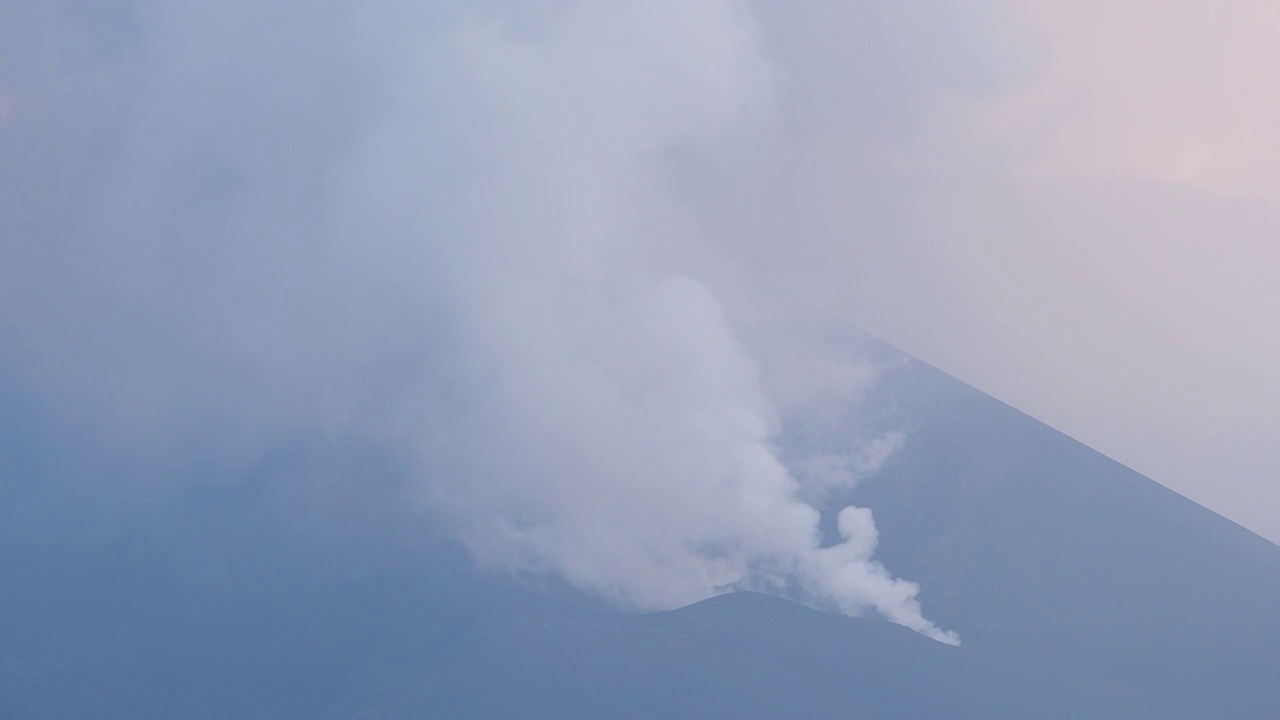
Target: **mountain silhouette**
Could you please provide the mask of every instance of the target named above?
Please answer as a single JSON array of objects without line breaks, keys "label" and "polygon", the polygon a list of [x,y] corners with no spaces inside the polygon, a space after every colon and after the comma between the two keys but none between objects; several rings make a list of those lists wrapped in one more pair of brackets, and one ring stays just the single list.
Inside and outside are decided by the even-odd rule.
[{"label": "mountain silhouette", "polygon": [[961,648],[946,646],[877,618],[847,618],[756,593],[729,593],[677,611],[644,615],[623,614],[548,581],[486,576],[439,538],[407,538],[369,526],[340,532],[303,527],[281,511],[279,479],[308,463],[393,478],[397,469],[364,448],[301,440],[244,482],[217,486],[113,533],[94,526],[91,512],[40,483],[43,447],[19,409],[0,419],[0,472],[14,480],[0,489],[0,716],[7,718],[183,719],[596,718],[1174,718],[1280,718],[1274,668],[1280,667],[1280,548],[984,394],[867,337],[859,349],[891,368],[867,400],[869,411],[903,427],[907,444],[894,461],[842,499],[872,507],[880,530],[879,559],[897,575],[920,582],[926,615],[962,636]]}]

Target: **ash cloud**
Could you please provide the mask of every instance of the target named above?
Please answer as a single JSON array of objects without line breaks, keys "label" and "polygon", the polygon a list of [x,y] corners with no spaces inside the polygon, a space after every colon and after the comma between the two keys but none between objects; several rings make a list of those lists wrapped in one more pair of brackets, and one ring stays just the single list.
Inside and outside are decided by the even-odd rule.
[{"label": "ash cloud", "polygon": [[[137,1],[97,15],[31,11],[24,49],[54,48],[52,61],[23,63],[29,87],[43,87],[47,118],[10,117],[4,132],[4,190],[26,201],[9,206],[3,310],[17,387],[49,416],[92,441],[95,461],[62,467],[67,483],[98,481],[100,493],[156,493],[193,459],[234,467],[251,462],[276,437],[303,430],[364,438],[409,454],[421,495],[482,563],[514,571],[557,574],[578,587],[640,609],[672,608],[735,586],[774,587],[852,614],[875,613],[947,643],[959,639],[924,618],[916,584],[895,578],[873,558],[878,533],[868,509],[827,507],[848,485],[873,472],[902,442],[900,435],[853,430],[850,415],[876,373],[785,313],[765,311],[752,294],[761,270],[752,250],[708,215],[723,211],[680,179],[692,167],[723,187],[742,187],[783,155],[788,57],[766,47],[760,16],[743,2],[410,3],[299,4],[255,1],[196,5]],[[829,543],[820,531],[823,513],[836,513],[839,537]],[[103,458],[128,472],[94,477]]]}]

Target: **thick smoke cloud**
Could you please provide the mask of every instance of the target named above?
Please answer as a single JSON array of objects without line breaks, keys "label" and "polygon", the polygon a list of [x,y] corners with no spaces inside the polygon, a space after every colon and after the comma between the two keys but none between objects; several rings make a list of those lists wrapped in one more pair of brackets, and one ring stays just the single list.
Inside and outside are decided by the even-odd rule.
[{"label": "thick smoke cloud", "polygon": [[[785,151],[788,55],[765,38],[761,17],[743,2],[421,3],[306,4],[256,1],[209,4],[137,3],[103,14],[28,10],[16,93],[40,102],[6,101],[4,192],[23,201],[6,206],[4,321],[17,388],[47,416],[89,442],[93,452],[59,469],[66,483],[96,482],[98,494],[171,492],[174,474],[195,463],[243,467],[275,439],[300,431],[359,437],[409,453],[422,495],[482,563],[519,572],[554,573],[581,588],[641,609],[672,608],[732,586],[774,587],[853,614],[873,612],[945,642],[958,642],[923,616],[915,584],[895,578],[873,558],[878,535],[869,510],[827,506],[891,455],[903,437],[857,427],[854,410],[876,371],[755,296],[758,252],[734,234],[718,193],[690,187],[690,178],[750,195]],[[837,538],[823,537],[823,513],[834,513]]]}]

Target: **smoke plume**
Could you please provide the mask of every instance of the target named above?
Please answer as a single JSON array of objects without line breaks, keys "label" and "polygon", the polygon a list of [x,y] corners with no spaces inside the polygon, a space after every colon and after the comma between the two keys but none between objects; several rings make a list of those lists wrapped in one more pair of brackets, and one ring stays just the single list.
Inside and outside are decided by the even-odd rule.
[{"label": "smoke plume", "polygon": [[[45,413],[93,444],[95,460],[61,468],[68,477],[90,478],[106,462],[119,469],[99,493],[152,493],[194,460],[233,468],[252,461],[273,439],[302,430],[361,437],[409,453],[421,495],[484,565],[558,576],[578,587],[639,609],[672,608],[735,586],[770,587],[854,614],[875,613],[947,643],[959,640],[923,617],[916,584],[895,578],[873,558],[878,532],[867,508],[827,506],[896,450],[903,437],[857,427],[851,418],[876,369],[756,299],[760,254],[709,215],[724,211],[698,183],[749,190],[776,160],[786,109],[787,58],[768,49],[752,6],[735,0],[513,3],[300,3],[266,0],[197,4],[154,1],[125,4],[103,13],[29,9],[21,19],[31,37],[14,39],[26,75],[5,96],[39,98],[42,114],[23,111],[35,102],[5,101],[3,192],[22,201],[7,207],[2,319],[18,385]],[[838,538],[824,537],[823,514],[835,514]]]}]

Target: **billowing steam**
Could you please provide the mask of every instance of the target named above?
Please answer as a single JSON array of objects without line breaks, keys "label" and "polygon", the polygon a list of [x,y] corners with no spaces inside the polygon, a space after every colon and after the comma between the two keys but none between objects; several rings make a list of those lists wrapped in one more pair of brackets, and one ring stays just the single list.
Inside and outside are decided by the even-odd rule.
[{"label": "billowing steam", "polygon": [[[727,184],[725,156],[744,157],[773,136],[786,66],[766,53],[749,6],[733,0],[509,3],[175,3],[139,2],[128,24],[86,28],[55,18],[42,41],[63,47],[97,36],[92,66],[44,100],[61,124],[11,113],[5,149],[18,159],[3,181],[30,201],[5,213],[22,231],[4,246],[12,269],[0,318],[17,329],[20,375],[50,409],[133,461],[138,485],[185,453],[235,463],[273,435],[306,426],[410,448],[423,493],[482,562],[516,571],[557,573],[574,585],[640,609],[670,608],[734,586],[778,587],[853,614],[874,612],[947,643],[958,640],[923,617],[915,584],[893,578],[873,557],[878,535],[869,510],[824,506],[885,460],[902,441],[898,435],[859,434],[845,422],[875,371],[826,347],[800,325],[752,304],[748,253],[706,221],[682,171]],[[838,541],[824,542],[819,518],[838,510]]]}]

